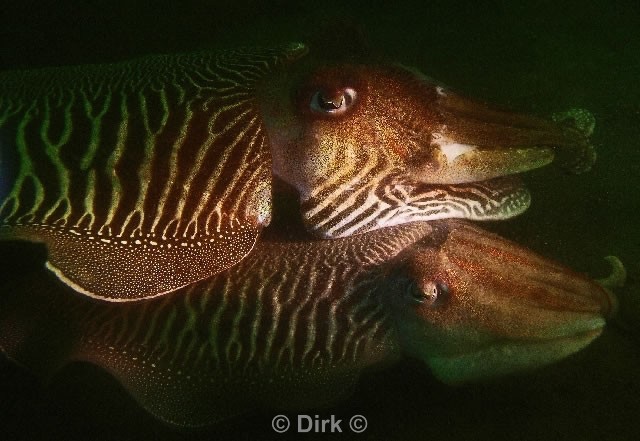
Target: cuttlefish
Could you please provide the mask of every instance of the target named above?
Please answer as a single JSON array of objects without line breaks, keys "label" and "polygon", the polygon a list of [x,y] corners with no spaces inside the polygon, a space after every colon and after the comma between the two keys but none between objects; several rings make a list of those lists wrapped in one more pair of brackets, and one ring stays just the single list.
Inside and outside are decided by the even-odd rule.
[{"label": "cuttlefish", "polygon": [[406,356],[422,360],[435,376],[446,383],[455,384],[531,369],[557,361],[589,345],[600,333],[617,306],[613,294],[586,277],[500,237],[463,221],[450,220],[404,224],[331,241],[300,239],[275,232],[266,236],[249,256],[234,267],[167,296],[137,302],[106,303],[80,295],[43,270],[37,277],[5,286],[0,301],[0,347],[9,358],[46,377],[69,362],[77,360],[93,363],[110,372],[145,409],[164,421],[183,426],[207,425],[256,408],[299,409],[330,404],[345,396],[364,369],[385,366]]},{"label": "cuttlefish", "polygon": [[232,267],[248,256],[272,217],[272,180],[276,176],[295,188],[302,205],[298,216],[316,237],[336,239],[409,222],[448,218],[505,219],[523,212],[529,205],[530,195],[514,175],[545,165],[557,158],[570,170],[585,171],[596,158],[589,138],[594,123],[588,112],[573,112],[554,121],[497,110],[461,96],[413,70],[399,65],[355,61],[336,63],[315,59],[306,45],[298,43],[277,47],[147,57],[119,63],[0,72],[0,240],[25,240],[45,243],[48,250],[47,268],[78,293],[119,303],[164,295]]}]

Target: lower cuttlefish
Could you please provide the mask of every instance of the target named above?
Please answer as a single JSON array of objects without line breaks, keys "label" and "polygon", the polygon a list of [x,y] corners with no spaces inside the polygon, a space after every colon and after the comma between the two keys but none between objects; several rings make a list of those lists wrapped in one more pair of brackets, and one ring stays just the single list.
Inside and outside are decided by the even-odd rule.
[{"label": "lower cuttlefish", "polygon": [[229,270],[167,296],[134,303],[107,304],[77,294],[44,271],[37,277],[5,287],[0,302],[0,347],[9,358],[46,377],[64,365],[75,360],[91,362],[109,371],[144,408],[163,421],[186,426],[207,425],[256,408],[297,409],[333,403],[353,387],[363,369],[392,362],[406,356],[421,359],[439,380],[454,384],[535,368],[557,361],[589,345],[599,334],[616,308],[616,297],[598,283],[500,237],[460,220],[400,225],[334,241],[300,240],[268,234],[251,256]]}]

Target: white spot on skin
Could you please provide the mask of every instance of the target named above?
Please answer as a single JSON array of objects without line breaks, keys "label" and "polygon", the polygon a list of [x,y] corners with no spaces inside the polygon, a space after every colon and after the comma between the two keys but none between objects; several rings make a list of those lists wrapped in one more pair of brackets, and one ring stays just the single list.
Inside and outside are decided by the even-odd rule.
[{"label": "white spot on skin", "polygon": [[477,149],[477,147],[473,145],[464,144],[456,143],[439,143],[440,150],[447,159],[448,163],[451,164],[460,156]]}]

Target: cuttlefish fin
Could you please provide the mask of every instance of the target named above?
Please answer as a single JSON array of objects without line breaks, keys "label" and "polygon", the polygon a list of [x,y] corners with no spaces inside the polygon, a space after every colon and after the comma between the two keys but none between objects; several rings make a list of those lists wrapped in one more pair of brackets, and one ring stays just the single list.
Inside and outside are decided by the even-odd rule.
[{"label": "cuttlefish fin", "polygon": [[163,295],[234,265],[252,250],[261,231],[260,227],[240,225],[205,237],[164,239],[132,238],[125,239],[107,235],[89,234],[72,229],[25,226],[14,226],[5,236],[0,227],[0,238],[17,238],[47,243],[48,252],[47,268],[67,285],[76,291],[90,297],[116,302],[139,300]]}]

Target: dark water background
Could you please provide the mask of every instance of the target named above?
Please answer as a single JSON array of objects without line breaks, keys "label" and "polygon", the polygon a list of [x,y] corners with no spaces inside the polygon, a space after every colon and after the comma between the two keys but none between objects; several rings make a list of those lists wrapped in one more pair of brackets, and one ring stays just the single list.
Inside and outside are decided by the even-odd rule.
[{"label": "dark water background", "polygon": [[[123,60],[146,54],[306,40],[340,22],[364,35],[369,45],[380,53],[416,67],[465,94],[527,112],[545,115],[572,107],[587,107],[598,120],[593,139],[598,148],[599,158],[591,173],[571,177],[550,166],[526,177],[535,201],[528,212],[514,221],[491,225],[492,229],[554,259],[597,277],[609,271],[601,257],[613,253],[621,258],[630,273],[626,288],[618,291],[623,303],[619,320],[586,350],[556,365],[526,375],[452,389],[436,383],[420,364],[408,362],[385,371],[365,375],[351,399],[335,408],[316,411],[320,416],[363,414],[370,422],[365,433],[304,436],[276,435],[270,427],[275,411],[249,415],[206,430],[182,431],[165,426],[143,412],[109,376],[87,365],[71,365],[45,386],[23,371],[0,363],[0,439],[78,439],[117,440],[150,439],[263,440],[267,439],[472,440],[640,440],[640,143],[640,5],[636,0],[548,1],[411,1],[315,2],[235,0],[203,2],[181,1],[169,6],[118,6],[109,2],[0,2],[0,69]],[[0,277],[15,277],[39,259],[15,246],[0,244]]]}]

